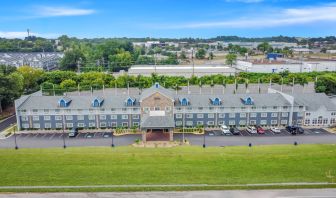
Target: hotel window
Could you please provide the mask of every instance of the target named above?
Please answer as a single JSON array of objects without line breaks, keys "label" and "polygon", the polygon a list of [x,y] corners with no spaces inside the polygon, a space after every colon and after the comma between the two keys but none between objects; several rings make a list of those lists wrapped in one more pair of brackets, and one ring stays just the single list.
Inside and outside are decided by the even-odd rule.
[{"label": "hotel window", "polygon": [[22,127],[26,129],[29,128],[29,124],[23,124]]},{"label": "hotel window", "polygon": [[89,127],[95,127],[97,125],[93,122],[90,122],[89,125]]},{"label": "hotel window", "polygon": [[62,120],[62,116],[55,116],[55,120]]},{"label": "hotel window", "polygon": [[298,112],[297,115],[299,117],[303,117],[303,112]]},{"label": "hotel window", "polygon": [[267,125],[267,120],[260,120],[260,125]]},{"label": "hotel window", "polygon": [[62,128],[63,126],[63,124],[61,123],[56,123],[56,128]]},{"label": "hotel window", "polygon": [[132,115],[132,119],[139,119],[140,116],[137,114],[136,115]]},{"label": "hotel window", "polygon": [[250,120],[250,125],[256,125],[256,120]]},{"label": "hotel window", "polygon": [[77,120],[84,120],[84,116],[82,115],[78,115],[77,118]]},{"label": "hotel window", "polygon": [[67,128],[73,128],[73,123],[68,123],[66,124]]},{"label": "hotel window", "polygon": [[127,111],[127,108],[122,108],[122,111],[125,112]]},{"label": "hotel window", "polygon": [[214,114],[208,114],[208,118],[214,118]]},{"label": "hotel window", "polygon": [[176,109],[177,111],[181,111],[183,109],[181,107],[177,107]]},{"label": "hotel window", "polygon": [[314,125],[317,124],[317,119],[316,118],[312,120],[312,124]]},{"label": "hotel window", "polygon": [[58,114],[60,113],[60,109],[55,109],[55,113]]},{"label": "hotel window", "polygon": [[285,125],[289,122],[286,120],[281,120],[281,124],[284,125]]},{"label": "hotel window", "polygon": [[140,126],[139,125],[139,122],[133,122],[133,126],[136,127]]},{"label": "hotel window", "polygon": [[83,112],[83,110],[81,109],[77,109],[77,111],[79,114]]},{"label": "hotel window", "polygon": [[187,110],[190,111],[192,110],[192,107],[187,107]]},{"label": "hotel window", "polygon": [[257,108],[254,106],[251,107],[252,110],[256,110]]},{"label": "hotel window", "polygon": [[240,113],[240,117],[243,118],[247,117],[246,116],[246,113]]},{"label": "hotel window", "polygon": [[95,120],[95,115],[88,115],[88,119],[91,120]]},{"label": "hotel window", "polygon": [[309,125],[310,123],[310,119],[305,119],[305,125]]},{"label": "hotel window", "polygon": [[106,127],[106,122],[101,122],[100,125],[100,127]]},{"label": "hotel window", "polygon": [[137,108],[133,108],[134,113],[135,112],[137,112],[141,109]]},{"label": "hotel window", "polygon": [[246,107],[241,107],[241,110],[244,111],[246,110]]},{"label": "hotel window", "polygon": [[44,116],[44,120],[50,121],[49,120],[51,119],[50,116]]},{"label": "hotel window", "polygon": [[328,124],[328,118],[324,118],[323,120],[323,124]]},{"label": "hotel window", "polygon": [[116,128],[117,127],[117,123],[115,122],[111,122],[111,126],[112,128]]},{"label": "hotel window", "polygon": [[204,118],[204,114],[197,114],[197,118]]},{"label": "hotel window", "polygon": [[235,125],[235,120],[229,120],[229,124],[230,126]]},{"label": "hotel window", "polygon": [[210,112],[211,111],[214,110],[214,107],[209,107]]},{"label": "hotel window", "polygon": [[81,128],[84,128],[85,127],[84,123],[78,123],[77,126]]},{"label": "hotel window", "polygon": [[176,122],[176,126],[182,126],[182,121],[176,121],[175,124]]},{"label": "hotel window", "polygon": [[240,120],[239,123],[239,125],[244,126],[246,125],[246,120]]},{"label": "hotel window", "polygon": [[288,106],[283,106],[282,108],[283,110],[287,110],[288,108]]},{"label": "hotel window", "polygon": [[34,123],[33,126],[34,129],[39,129],[40,128],[40,124],[38,123]]},{"label": "hotel window", "polygon": [[186,126],[193,126],[193,121],[187,121],[186,124]]},{"label": "hotel window", "polygon": [[277,120],[271,120],[271,124],[273,125],[277,125]]},{"label": "hotel window", "polygon": [[26,116],[21,116],[21,121],[28,121],[28,117]]},{"label": "hotel window", "polygon": [[266,106],[262,106],[262,110],[267,110],[267,107]]},{"label": "hotel window", "polygon": [[176,118],[182,118],[182,114],[176,114]]},{"label": "hotel window", "polygon": [[171,110],[171,106],[166,106],[165,109],[165,111],[170,112]]},{"label": "hotel window", "polygon": [[128,115],[124,115],[126,114],[122,115],[122,119],[125,119],[123,120],[128,119]]},{"label": "hotel window", "polygon": [[318,120],[318,124],[322,124],[322,117],[319,117]]},{"label": "hotel window", "polygon": [[32,113],[37,113],[39,111],[36,109],[31,110],[34,112]]},{"label": "hotel window", "polygon": [[336,116],[336,112],[332,112],[331,115],[332,116]]},{"label": "hotel window", "polygon": [[336,124],[336,118],[331,118],[330,120],[330,124]]},{"label": "hotel window", "polygon": [[47,114],[49,113],[49,109],[44,109],[44,113]]},{"label": "hotel window", "polygon": [[73,120],[73,116],[66,116],[66,120]]},{"label": "hotel window", "polygon": [[156,111],[160,111],[160,107],[154,107],[155,112]]},{"label": "hotel window", "polygon": [[299,106],[299,109],[302,110],[303,110],[303,106]]},{"label": "hotel window", "polygon": [[273,110],[277,110],[277,106],[273,106]]},{"label": "hotel window", "polygon": [[117,118],[117,115],[111,115],[111,119],[114,120],[118,119]]},{"label": "hotel window", "polygon": [[193,114],[186,114],[186,118],[193,118]]},{"label": "hotel window", "polygon": [[204,125],[204,122],[202,121],[197,121],[197,125],[200,126],[200,125]]},{"label": "hotel window", "polygon": [[115,108],[111,108],[112,113],[113,112],[117,110]]},{"label": "hotel window", "polygon": [[257,113],[250,113],[250,117],[257,117]]},{"label": "hotel window", "polygon": [[71,113],[71,109],[66,109],[66,111],[65,109],[66,113]]},{"label": "hotel window", "polygon": [[219,120],[218,125],[224,125],[224,121],[220,121]]},{"label": "hotel window", "polygon": [[39,120],[39,116],[33,116],[33,121],[38,121]]},{"label": "hotel window", "polygon": [[208,121],[207,124],[209,126],[214,126],[214,121]]},{"label": "hotel window", "polygon": [[288,113],[287,112],[283,112],[282,115],[282,117],[288,117]]},{"label": "hotel window", "polygon": [[278,115],[278,113],[272,113],[271,116],[273,117],[277,117]]},{"label": "hotel window", "polygon": [[104,112],[106,110],[103,108],[99,110],[102,112]]},{"label": "hotel window", "polygon": [[306,112],[306,116],[310,116],[312,114],[310,112]]},{"label": "hotel window", "polygon": [[198,107],[198,110],[203,110],[203,107]]},{"label": "hotel window", "polygon": [[230,113],[229,116],[229,118],[235,118],[235,113]]},{"label": "hotel window", "polygon": [[51,123],[45,123],[44,125],[46,126],[43,128],[50,129],[51,127]]},{"label": "hotel window", "polygon": [[218,115],[219,118],[224,118],[225,116],[225,114],[223,113],[221,113],[219,114]]},{"label": "hotel window", "polygon": [[150,111],[150,108],[148,107],[144,107],[143,110],[146,114],[147,113]]},{"label": "hotel window", "polygon": [[100,115],[100,120],[106,120],[106,115]]},{"label": "hotel window", "polygon": [[261,117],[265,118],[266,116],[267,118],[267,113],[261,113]]}]

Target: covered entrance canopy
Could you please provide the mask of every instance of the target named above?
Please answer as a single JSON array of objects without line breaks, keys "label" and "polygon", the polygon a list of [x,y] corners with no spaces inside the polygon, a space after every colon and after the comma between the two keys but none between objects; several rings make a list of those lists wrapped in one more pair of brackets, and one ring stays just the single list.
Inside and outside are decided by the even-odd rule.
[{"label": "covered entrance canopy", "polygon": [[173,130],[175,126],[174,120],[172,116],[149,116],[145,118],[144,119],[141,125],[143,132],[142,138],[144,142],[149,141],[172,141],[173,139]]}]

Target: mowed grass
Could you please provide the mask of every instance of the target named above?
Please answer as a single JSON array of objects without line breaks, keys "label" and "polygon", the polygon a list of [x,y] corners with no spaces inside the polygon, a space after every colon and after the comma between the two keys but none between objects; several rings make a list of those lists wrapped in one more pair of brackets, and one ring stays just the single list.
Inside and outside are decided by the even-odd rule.
[{"label": "mowed grass", "polygon": [[330,182],[325,173],[330,170],[336,173],[336,145],[301,145],[297,146],[287,145],[275,146],[235,147],[214,147],[210,148],[192,147],[161,148],[103,147],[36,149],[0,149],[0,186],[31,185],[35,186],[42,185],[96,185],[119,184],[241,184],[285,182]]}]

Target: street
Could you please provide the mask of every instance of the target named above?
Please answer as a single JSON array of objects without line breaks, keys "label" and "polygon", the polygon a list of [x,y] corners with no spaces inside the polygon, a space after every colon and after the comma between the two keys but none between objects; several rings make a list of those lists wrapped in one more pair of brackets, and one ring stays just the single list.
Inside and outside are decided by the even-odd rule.
[{"label": "street", "polygon": [[16,115],[13,115],[7,118],[1,122],[0,123],[0,132],[4,130],[10,126],[12,124],[16,124]]}]

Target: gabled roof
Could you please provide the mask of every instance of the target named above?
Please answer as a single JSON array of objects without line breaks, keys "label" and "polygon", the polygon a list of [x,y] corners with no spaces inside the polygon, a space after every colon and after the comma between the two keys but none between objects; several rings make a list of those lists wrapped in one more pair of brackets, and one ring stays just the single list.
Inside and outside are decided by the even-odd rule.
[{"label": "gabled roof", "polygon": [[329,111],[336,111],[336,106],[332,101],[326,94],[322,93],[316,93],[310,94],[306,93],[308,94],[293,94],[295,103],[297,103],[303,106],[306,106],[308,111],[315,111],[319,109],[319,108],[323,106]]},{"label": "gabled roof", "polygon": [[154,94],[155,93],[159,93],[171,99],[172,100],[174,100],[174,92],[161,86],[158,86],[157,88],[156,84],[151,87],[147,89],[146,89],[141,93],[140,97],[140,101],[141,101],[146,98]]},{"label": "gabled roof", "polygon": [[159,128],[157,129],[168,128],[174,128],[175,126],[175,122],[173,117],[171,116],[148,116],[146,119],[145,117],[141,124],[141,128],[148,129],[146,128],[154,129]]}]

